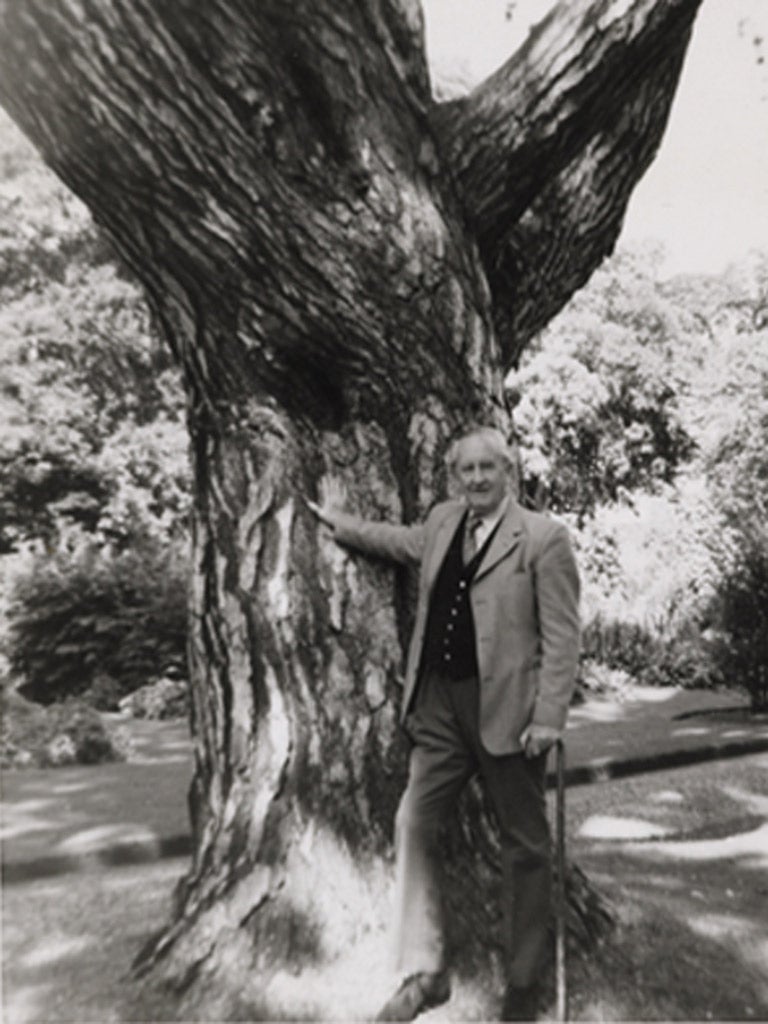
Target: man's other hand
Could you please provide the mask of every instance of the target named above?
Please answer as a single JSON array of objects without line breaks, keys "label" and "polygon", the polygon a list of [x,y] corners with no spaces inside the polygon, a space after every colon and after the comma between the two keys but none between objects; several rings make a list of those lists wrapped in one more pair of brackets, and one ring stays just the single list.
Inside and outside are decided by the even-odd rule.
[{"label": "man's other hand", "polygon": [[531,758],[547,751],[562,735],[562,731],[552,727],[532,723],[525,728],[520,737],[524,752],[526,757]]}]

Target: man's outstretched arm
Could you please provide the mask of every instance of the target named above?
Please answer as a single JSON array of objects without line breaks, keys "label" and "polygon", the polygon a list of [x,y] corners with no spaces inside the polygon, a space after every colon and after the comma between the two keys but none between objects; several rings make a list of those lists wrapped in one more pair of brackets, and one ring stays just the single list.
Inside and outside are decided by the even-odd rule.
[{"label": "man's outstretched arm", "polygon": [[403,563],[420,563],[425,542],[425,533],[423,524],[407,526],[367,520],[344,511],[341,506],[345,503],[346,495],[342,489],[336,488],[331,491],[327,491],[321,504],[307,500],[307,505],[322,523],[331,529],[334,539],[340,544],[368,554]]}]

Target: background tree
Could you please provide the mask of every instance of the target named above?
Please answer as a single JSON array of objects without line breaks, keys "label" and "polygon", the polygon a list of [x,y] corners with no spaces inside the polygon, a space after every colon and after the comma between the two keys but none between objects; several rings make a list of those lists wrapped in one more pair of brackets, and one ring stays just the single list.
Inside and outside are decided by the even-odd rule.
[{"label": "background tree", "polygon": [[765,451],[768,428],[768,257],[757,253],[751,262],[733,273],[720,310],[731,370],[725,380],[711,381],[712,409],[737,403],[738,417],[711,417],[709,423],[711,442],[706,453],[706,469],[724,524],[715,552],[723,576],[713,602],[712,616],[716,630],[713,654],[723,680],[744,686],[750,695],[754,711],[768,710],[768,487],[768,456]]},{"label": "background tree", "polygon": [[517,371],[506,379],[510,400],[515,405],[515,425],[520,440],[525,490],[534,501],[545,496],[548,506],[558,511],[574,513],[580,525],[598,504],[640,488],[652,490],[672,481],[680,467],[690,458],[695,444],[683,424],[679,404],[685,384],[675,376],[681,361],[679,352],[692,333],[685,309],[666,296],[663,285],[652,277],[653,253],[622,251],[615,255],[527,350]]},{"label": "background tree", "polygon": [[441,458],[447,440],[472,417],[508,425],[501,380],[523,349],[613,247],[631,189],[652,159],[661,136],[699,0],[606,0],[558,4],[509,62],[465,98],[441,104],[431,99],[419,5],[405,0],[239,4],[232,0],[124,3],[120,0],[3,0],[0,99],[51,165],[86,203],[142,285],[184,375],[194,474],[192,632],[196,767],[191,796],[195,858],[177,902],[175,920],[152,950],[181,988],[248,971],[297,954],[331,957],[361,930],[356,907],[339,925],[340,890],[365,889],[367,857],[386,849],[402,764],[394,736],[402,644],[410,619],[409,582],[384,566],[349,558],[318,530],[302,504],[333,479],[346,481],[355,510],[409,521],[423,514],[444,486]]},{"label": "background tree", "polygon": [[0,376],[0,551],[10,551],[36,540],[49,551],[74,548],[90,537],[123,548],[142,532],[165,542],[172,540],[188,508],[187,436],[179,374],[152,324],[140,289],[116,262],[103,234],[97,231],[85,207],[41,163],[35,151],[4,116],[0,121],[4,144],[0,156],[0,335],[4,351]]},{"label": "background tree", "polygon": [[0,375],[0,601],[0,681],[6,662],[21,694],[46,703],[82,693],[98,706],[113,709],[121,695],[160,676],[170,664],[184,664],[189,492],[188,444],[180,375],[152,324],[140,289],[118,264],[85,208],[42,163],[33,148],[4,115],[0,119],[0,331],[3,359]]}]

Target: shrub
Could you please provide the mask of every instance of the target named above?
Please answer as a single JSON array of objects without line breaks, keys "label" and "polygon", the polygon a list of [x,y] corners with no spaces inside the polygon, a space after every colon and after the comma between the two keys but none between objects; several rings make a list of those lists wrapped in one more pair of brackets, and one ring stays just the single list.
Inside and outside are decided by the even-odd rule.
[{"label": "shrub", "polygon": [[755,365],[751,374],[751,388],[739,394],[739,419],[714,448],[708,466],[709,478],[723,518],[723,527],[713,547],[722,574],[713,604],[713,616],[717,630],[715,657],[720,671],[730,684],[746,687],[755,710],[768,709],[768,526],[768,457],[765,440],[768,435],[768,391],[766,384],[768,330],[764,330],[752,340]]},{"label": "shrub", "polygon": [[140,688],[120,701],[120,710],[129,712],[133,717],[159,720],[171,718],[182,718],[188,714],[189,706],[188,684],[185,680],[166,677]]},{"label": "shrub", "polygon": [[647,662],[650,649],[653,645],[653,639],[645,628],[636,623],[606,619],[598,613],[585,625],[582,636],[582,656],[585,662],[592,662],[614,670],[622,670],[637,679]]},{"label": "shrub", "polygon": [[3,720],[0,729],[0,768],[56,767],[74,764],[93,764],[122,760],[126,757],[127,743],[119,732],[112,732],[105,726],[98,713],[81,701],[74,699],[46,708],[33,704],[13,693],[3,698]]},{"label": "shrub", "polygon": [[[147,540],[129,551],[116,555],[88,547],[73,555],[37,559],[29,573],[16,581],[10,611],[9,662],[13,673],[25,681],[19,690],[27,697],[45,704],[84,693],[93,687],[98,698],[113,702],[161,674],[169,664],[184,665],[186,638],[186,567],[179,551]],[[111,678],[107,693],[103,675]]]},{"label": "shrub", "polygon": [[750,696],[753,711],[768,711],[768,531],[763,524],[754,523],[744,526],[736,536],[736,546],[729,565],[723,575],[715,602],[717,632],[713,650],[715,662],[722,677],[730,683],[745,687]]},{"label": "shrub", "polygon": [[697,687],[710,688],[723,683],[721,669],[713,658],[712,643],[707,632],[689,625],[667,635],[653,632],[646,626],[632,622],[605,619],[602,615],[596,615],[586,624],[582,639],[582,656],[584,665],[600,665],[610,670],[624,672],[641,685]]},{"label": "shrub", "polygon": [[621,701],[628,693],[633,681],[631,676],[625,670],[612,668],[588,658],[584,658],[580,666],[579,676],[577,680],[576,701],[595,695],[609,696]]},{"label": "shrub", "polygon": [[119,682],[109,675],[103,672],[97,672],[90,686],[83,692],[82,699],[91,707],[102,712],[118,712],[123,692]]}]

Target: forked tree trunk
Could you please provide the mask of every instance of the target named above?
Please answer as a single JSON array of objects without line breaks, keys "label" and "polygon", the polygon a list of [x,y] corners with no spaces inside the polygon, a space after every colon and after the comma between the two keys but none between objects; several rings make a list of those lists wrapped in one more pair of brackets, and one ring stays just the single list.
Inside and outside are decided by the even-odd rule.
[{"label": "forked tree trunk", "polygon": [[318,527],[304,505],[331,481],[346,483],[353,510],[408,522],[422,515],[445,488],[441,459],[449,436],[473,418],[508,426],[500,384],[521,351],[614,246],[628,197],[659,144],[698,0],[591,0],[560,4],[508,64],[465,99],[440,106],[431,97],[416,0],[207,0],[1,0],[0,99],[67,184],[82,197],[139,278],[186,376],[195,489],[191,642],[196,769],[190,800],[195,844],[193,865],[179,893],[176,916],[146,958],[197,993],[217,974],[231,988],[258,967],[333,956],[367,929],[358,919],[377,898],[377,863],[386,856],[404,765],[395,726],[403,646],[411,615],[410,580],[390,567],[343,553]]}]

